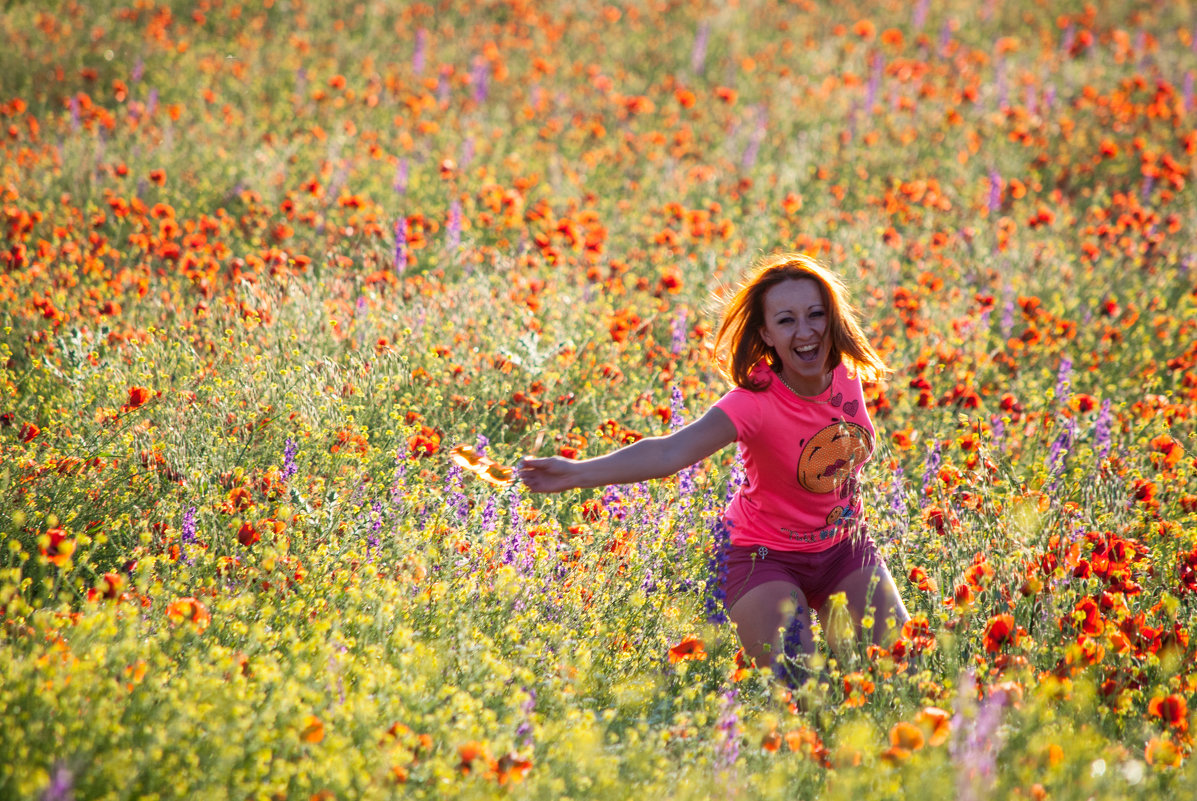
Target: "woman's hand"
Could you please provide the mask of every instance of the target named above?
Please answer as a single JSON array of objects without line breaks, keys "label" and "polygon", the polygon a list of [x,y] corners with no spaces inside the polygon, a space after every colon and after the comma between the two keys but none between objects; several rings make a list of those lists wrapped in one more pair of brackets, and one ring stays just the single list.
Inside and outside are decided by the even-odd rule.
[{"label": "woman's hand", "polygon": [[556,493],[579,487],[576,482],[578,462],[558,456],[551,457],[524,457],[517,466],[518,477],[529,490],[542,493]]}]

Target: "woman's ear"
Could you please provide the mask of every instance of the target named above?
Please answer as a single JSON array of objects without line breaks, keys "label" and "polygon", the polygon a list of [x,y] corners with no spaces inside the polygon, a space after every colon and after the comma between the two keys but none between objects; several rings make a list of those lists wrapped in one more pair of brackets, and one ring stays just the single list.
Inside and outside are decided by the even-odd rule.
[{"label": "woman's ear", "polygon": [[775,347],[771,337],[766,328],[762,326],[758,331],[758,334],[762,341],[771,349]]}]

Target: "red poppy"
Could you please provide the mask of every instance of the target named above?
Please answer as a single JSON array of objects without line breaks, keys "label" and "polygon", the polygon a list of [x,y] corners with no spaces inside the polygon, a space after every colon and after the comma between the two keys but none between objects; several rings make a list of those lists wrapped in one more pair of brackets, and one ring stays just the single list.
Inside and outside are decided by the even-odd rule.
[{"label": "red poppy", "polygon": [[251,523],[245,521],[241,526],[238,532],[238,539],[241,544],[247,548],[260,541],[261,535]]},{"label": "red poppy", "polygon": [[437,431],[427,426],[421,426],[420,431],[408,438],[408,445],[410,453],[415,456],[430,456],[436,454],[440,449],[441,436]]},{"label": "red poppy", "polygon": [[1187,702],[1184,696],[1175,693],[1167,696],[1155,698],[1149,702],[1148,709],[1149,714],[1160,719],[1176,730],[1183,732],[1188,730],[1188,711]]},{"label": "red poppy", "polygon": [[474,763],[481,762],[492,770],[497,767],[497,763],[490,757],[488,750],[484,744],[477,741],[468,741],[458,747],[459,759],[458,768],[464,775],[478,769]]},{"label": "red poppy", "polygon": [[515,754],[510,753],[501,757],[497,762],[494,770],[499,785],[503,786],[509,783],[517,783],[523,780],[530,771],[533,765],[531,760],[522,758]]},{"label": "red poppy", "polygon": [[1013,615],[1009,614],[998,614],[990,618],[984,634],[984,642],[986,651],[992,653],[999,652],[1006,644],[1017,645],[1021,634],[1015,623]]},{"label": "red poppy", "polygon": [[147,388],[139,386],[134,386],[129,388],[128,399],[124,407],[124,411],[130,411],[138,408],[145,404],[150,399],[151,391]]},{"label": "red poppy", "polygon": [[676,645],[669,649],[669,659],[671,663],[683,661],[698,661],[706,659],[707,655],[705,651],[703,640],[692,636],[684,639]]},{"label": "red poppy", "polygon": [[67,567],[70,563],[71,557],[76,547],[75,541],[68,538],[66,532],[60,528],[52,528],[45,533],[43,543],[39,544],[39,550],[41,555],[60,568]]},{"label": "red poppy", "polygon": [[19,438],[22,443],[28,443],[40,435],[41,429],[36,424],[30,423],[23,423],[19,433]]}]

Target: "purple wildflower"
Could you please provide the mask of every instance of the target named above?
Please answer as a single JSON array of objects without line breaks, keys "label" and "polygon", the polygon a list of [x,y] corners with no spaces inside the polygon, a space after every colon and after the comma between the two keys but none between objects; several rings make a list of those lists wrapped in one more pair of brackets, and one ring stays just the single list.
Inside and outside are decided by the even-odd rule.
[{"label": "purple wildflower", "polygon": [[473,90],[473,98],[475,102],[481,104],[487,100],[489,92],[489,81],[490,67],[488,62],[483,57],[479,57],[474,60],[473,68],[471,72],[471,82]]},{"label": "purple wildflower", "polygon": [[1001,321],[1001,332],[1004,337],[1008,337],[1014,326],[1015,300],[1012,294],[1007,297],[1003,310],[1003,315]]},{"label": "purple wildflower", "polygon": [[904,470],[899,466],[894,468],[890,496],[890,507],[892,511],[898,514],[903,514],[906,510],[906,494],[904,482]]},{"label": "purple wildflower", "polygon": [[802,647],[802,638],[806,625],[804,621],[806,614],[806,610],[802,608],[797,608],[784,633],[782,645],[783,667],[792,686],[796,687],[801,685],[808,675],[806,670],[800,661],[803,656]]},{"label": "purple wildflower", "polygon": [[946,57],[948,54],[948,46],[951,42],[952,34],[951,22],[946,20],[941,29],[938,46],[941,57]]},{"label": "purple wildflower", "polygon": [[522,739],[522,746],[527,747],[533,745],[533,727],[531,721],[531,716],[535,709],[537,696],[534,690],[527,688],[523,688],[528,697],[526,701],[521,705],[521,711],[523,719],[516,730],[516,736]]},{"label": "purple wildflower", "polygon": [[645,576],[640,586],[640,588],[646,595],[651,594],[657,589],[657,583],[651,568],[650,568],[645,571]]},{"label": "purple wildflower", "polygon": [[996,763],[1001,737],[999,729],[1001,723],[1002,711],[1007,699],[1006,692],[999,690],[992,691],[976,708],[976,713],[970,724],[964,713],[965,708],[975,705],[976,683],[970,672],[962,683],[951,728],[953,733],[949,748],[953,763],[958,766],[956,798],[965,801],[988,797],[995,777]]},{"label": "purple wildflower", "polygon": [[375,501],[372,505],[369,517],[369,533],[367,536],[367,553],[368,557],[381,546],[381,539],[379,534],[383,525],[383,509],[380,502]]},{"label": "purple wildflower", "polygon": [[1066,456],[1071,449],[1075,435],[1076,423],[1074,418],[1070,418],[1053,442],[1049,453],[1047,465],[1049,475],[1054,476],[1062,470]]},{"label": "purple wildflower", "polygon": [[394,268],[397,274],[402,274],[406,268],[408,263],[408,259],[406,249],[408,229],[407,221],[405,217],[401,217],[396,221],[394,230],[395,234],[394,263]]},{"label": "purple wildflower", "polygon": [[427,46],[428,32],[424,27],[417,30],[415,38],[415,45],[412,58],[412,66],[413,72],[417,75],[421,75],[425,67]]},{"label": "purple wildflower", "polygon": [[448,496],[448,505],[456,514],[459,520],[464,523],[468,519],[469,502],[462,490],[464,483],[462,479],[464,472],[461,468],[454,464],[449,467],[446,474],[445,485],[445,490]]},{"label": "purple wildflower", "polygon": [[1193,110],[1194,104],[1194,70],[1189,70],[1186,74],[1184,79],[1182,91],[1184,111],[1187,113]]},{"label": "purple wildflower", "polygon": [[196,506],[191,506],[184,513],[181,529],[181,542],[185,545],[191,545],[198,542],[195,518]]},{"label": "purple wildflower", "polygon": [[739,706],[737,689],[733,687],[725,693],[722,711],[716,725],[722,736],[722,741],[719,745],[716,760],[716,769],[722,771],[732,769],[739,755],[740,739],[738,710]]},{"label": "purple wildflower", "polygon": [[1062,358],[1058,372],[1055,394],[1057,401],[1063,405],[1067,404],[1070,396],[1071,382],[1071,375],[1073,363],[1069,357],[1066,356]]},{"label": "purple wildflower", "polygon": [[1094,446],[1099,459],[1105,459],[1109,453],[1111,442],[1111,403],[1110,399],[1105,399],[1102,403],[1097,420],[1094,425]]},{"label": "purple wildflower", "polygon": [[134,83],[140,82],[144,74],[145,68],[144,61],[139,56],[131,71],[130,79]]},{"label": "purple wildflower", "polygon": [[408,455],[405,450],[399,450],[396,455],[395,464],[396,464],[391,491],[391,498],[393,503],[398,504],[401,498],[401,493],[400,489],[406,476]]},{"label": "purple wildflower", "polygon": [[865,113],[871,115],[872,111],[879,89],[881,80],[883,76],[884,64],[884,59],[878,52],[874,52],[871,59],[871,69],[870,78],[867,86],[867,90],[864,108]]},{"label": "purple wildflower", "polygon": [[714,624],[721,624],[728,620],[725,609],[726,594],[724,589],[727,573],[727,561],[730,544],[730,527],[724,518],[718,518],[712,533],[711,555],[709,559],[706,580],[706,588],[705,609],[708,621]]},{"label": "purple wildflower", "polygon": [[674,318],[671,324],[671,353],[677,355],[681,353],[685,345],[686,339],[686,326],[688,314],[687,309],[682,308]]},{"label": "purple wildflower", "polygon": [[999,173],[995,170],[991,169],[988,176],[989,188],[988,202],[987,203],[988,210],[991,214],[996,212],[1001,208],[1002,188],[1002,182]]},{"label": "purple wildflower", "polygon": [[295,458],[298,452],[298,446],[296,442],[290,438],[285,441],[284,452],[284,462],[280,474],[283,480],[288,480],[294,476],[297,472],[298,468],[295,462]]},{"label": "purple wildflower", "polygon": [[80,101],[76,95],[72,95],[69,102],[70,116],[71,126],[73,131],[77,131],[80,127],[81,120],[80,111]]},{"label": "purple wildflower", "polygon": [[1061,43],[1061,49],[1066,53],[1070,53],[1075,41],[1076,33],[1074,24],[1070,22],[1064,32]]},{"label": "purple wildflower", "polygon": [[459,158],[459,167],[463,170],[467,168],[473,161],[475,152],[475,143],[473,137],[466,137],[461,146],[461,150]]},{"label": "purple wildflower", "polygon": [[929,6],[929,0],[918,0],[912,14],[912,27],[916,30],[921,30],[925,24]]},{"label": "purple wildflower", "polygon": [[407,158],[402,158],[397,166],[395,177],[393,183],[393,190],[400,195],[404,195],[407,191],[409,180],[409,163]]},{"label": "purple wildflower", "polygon": [[196,506],[191,506],[184,513],[181,528],[181,539],[180,541],[183,561],[187,564],[191,564],[192,560],[188,557],[187,552],[188,547],[197,544],[198,540],[195,518]]},{"label": "purple wildflower", "polygon": [[497,504],[493,495],[489,495],[487,499],[482,512],[482,524],[483,530],[489,533],[493,533],[497,529],[498,521],[498,517]]},{"label": "purple wildflower", "polygon": [[446,239],[449,249],[455,251],[460,248],[462,223],[462,211],[460,201],[454,200],[449,211],[449,216],[446,229]]},{"label": "purple wildflower", "polygon": [[997,105],[1000,110],[1004,110],[1008,108],[1008,87],[1005,67],[1004,62],[999,58],[995,65],[997,89]]},{"label": "purple wildflower", "polygon": [[157,88],[151,88],[146,103],[146,113],[147,117],[152,117],[158,107],[159,94]]},{"label": "purple wildflower", "polygon": [[941,455],[941,447],[939,442],[935,441],[929,449],[926,463],[926,467],[922,479],[922,490],[920,494],[919,502],[921,507],[926,506],[928,491],[932,486],[942,462]]},{"label": "purple wildflower", "polygon": [[728,479],[724,501],[726,505],[739,490],[746,480],[746,476],[743,464],[742,454],[737,450],[736,458],[731,468]]},{"label": "purple wildflower", "polygon": [[683,394],[680,387],[676,384],[672,387],[671,394],[671,413],[669,423],[671,431],[675,431],[684,426],[684,403]]},{"label": "purple wildflower", "polygon": [[509,523],[511,531],[509,536],[503,544],[501,558],[504,564],[514,565],[522,573],[530,572],[533,565],[532,555],[528,548],[529,540],[523,518],[519,511],[519,494],[513,492],[510,496]]},{"label": "purple wildflower", "polygon": [[691,57],[691,71],[697,75],[701,75],[704,70],[710,31],[710,24],[704,21],[698,28],[693,45]]},{"label": "purple wildflower", "polygon": [[55,764],[50,777],[50,782],[40,796],[41,801],[72,801],[74,797],[74,775],[64,764],[60,762]]},{"label": "purple wildflower", "polygon": [[618,485],[611,485],[606,488],[602,496],[601,502],[612,519],[620,521],[626,518],[628,512],[624,500],[624,493]]},{"label": "purple wildflower", "polygon": [[997,445],[999,452],[1004,452],[1004,444],[1005,424],[1001,418],[994,416],[991,421],[992,428],[991,439]]},{"label": "purple wildflower", "polygon": [[380,501],[375,500],[372,504],[371,510],[372,514],[372,519],[371,530],[375,532],[381,531],[383,524],[383,519],[385,515],[385,511]]},{"label": "purple wildflower", "polygon": [[749,171],[756,162],[761,145],[766,137],[768,125],[768,116],[764,105],[758,107],[755,127],[743,154],[741,162],[744,169]]}]

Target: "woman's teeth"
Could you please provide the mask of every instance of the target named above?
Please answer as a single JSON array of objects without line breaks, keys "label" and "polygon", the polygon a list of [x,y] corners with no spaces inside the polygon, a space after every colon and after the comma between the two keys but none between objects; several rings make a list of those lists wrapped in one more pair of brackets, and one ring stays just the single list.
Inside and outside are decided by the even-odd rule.
[{"label": "woman's teeth", "polygon": [[816,357],[819,348],[815,346],[804,350],[795,350],[794,352],[800,360],[808,362],[813,361]]}]

